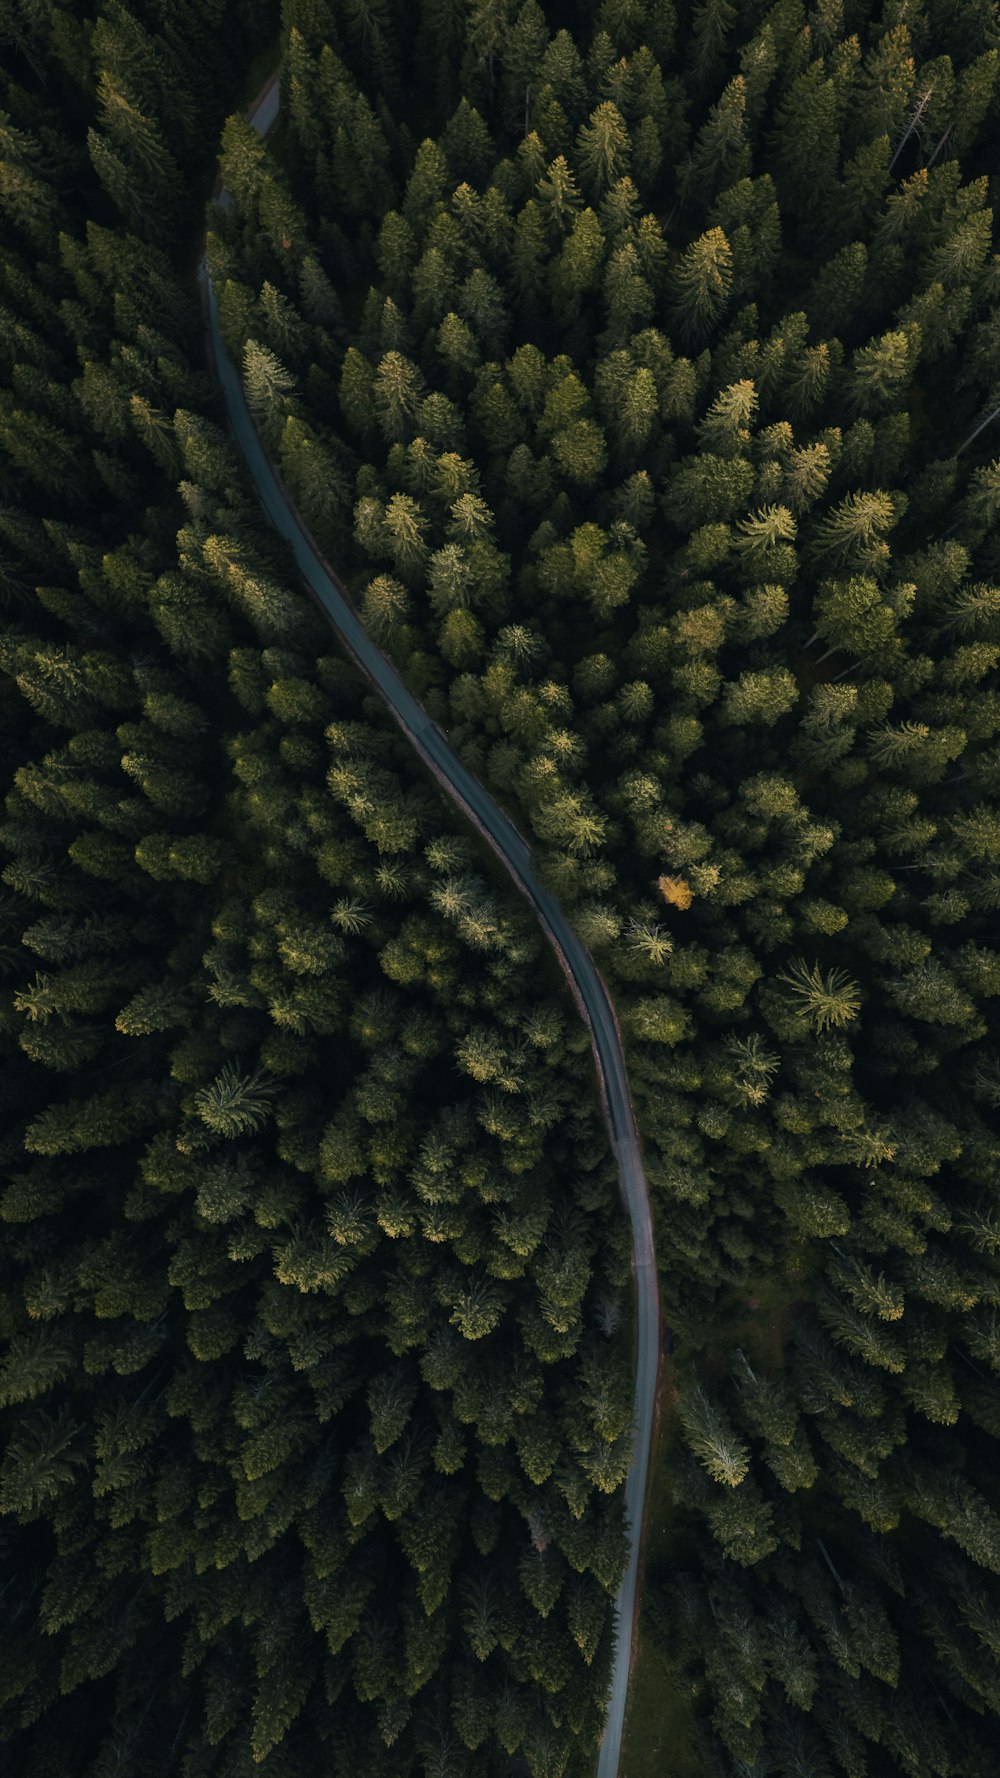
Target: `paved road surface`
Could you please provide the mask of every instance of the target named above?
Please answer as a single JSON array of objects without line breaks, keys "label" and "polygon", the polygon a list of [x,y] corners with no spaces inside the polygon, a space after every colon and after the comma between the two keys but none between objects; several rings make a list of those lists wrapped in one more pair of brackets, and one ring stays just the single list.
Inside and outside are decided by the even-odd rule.
[{"label": "paved road surface", "polygon": [[[530,899],[566,974],[590,1031],[622,1194],[631,1222],[637,1301],[637,1353],[634,1449],[625,1489],[625,1508],[630,1540],[629,1562],[616,1600],[618,1631],[607,1720],[596,1778],[617,1778],[631,1656],[641,1523],[655,1400],[659,1337],[659,1308],[650,1211],[619,1031],[609,997],[594,963],[553,897],[532,874],[530,849],[511,822],[451,750],[445,735],[408,691],[393,666],[368,635],[346,593],[299,518],[255,431],[239,378],[226,353],[220,333],[215,295],[203,256],[199,269],[212,353],[234,437],[245,458],[262,505],[273,526],[290,545],[303,578],[351,654],[382,695],[411,744],[502,859],[519,889]],[[257,131],[265,135],[278,115],[279,83],[276,75],[247,114]]]}]

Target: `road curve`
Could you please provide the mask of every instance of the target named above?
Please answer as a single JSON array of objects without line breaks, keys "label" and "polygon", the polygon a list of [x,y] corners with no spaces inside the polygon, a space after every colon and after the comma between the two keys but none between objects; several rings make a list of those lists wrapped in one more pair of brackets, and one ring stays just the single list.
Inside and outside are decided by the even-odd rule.
[{"label": "road curve", "polygon": [[[597,1778],[617,1778],[633,1641],[641,1527],[655,1405],[659,1347],[659,1305],[650,1208],[618,1025],[606,988],[591,957],[553,897],[532,875],[530,847],[476,778],[455,756],[443,732],[406,688],[394,667],[365,631],[347,593],[306,529],[257,435],[239,377],[227,355],[220,332],[215,294],[203,253],[198,270],[211,358],[225,399],[231,431],[245,459],[267,518],[291,548],[302,578],[355,661],[379,691],[408,740],[444,788],[498,854],[519,890],[530,900],[563,968],[590,1033],[622,1198],[630,1218],[637,1303],[637,1337],[633,1453],[625,1487],[625,1507],[630,1557],[616,1598],[617,1634],[606,1724],[598,1758]],[[263,137],[277,118],[281,76],[276,72],[248,112],[248,119]]]}]

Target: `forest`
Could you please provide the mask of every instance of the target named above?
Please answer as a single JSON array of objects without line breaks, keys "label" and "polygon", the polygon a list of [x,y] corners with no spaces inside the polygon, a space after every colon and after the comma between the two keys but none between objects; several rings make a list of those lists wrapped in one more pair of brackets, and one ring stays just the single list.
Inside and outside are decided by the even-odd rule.
[{"label": "forest", "polygon": [[[1000,255],[997,248],[1000,8],[991,0],[0,0],[0,1046],[0,1759],[15,1778],[590,1778],[603,1730],[627,1542],[622,1490],[632,1452],[634,1311],[630,1233],[584,1023],[531,908],[413,751],[310,599],[229,434],[198,293],[202,249],[256,428],[303,520],[408,687],[510,818],[607,983],[621,1026],[651,1201],[666,1348],[638,1642],[658,1674],[619,1778],[995,1778],[1000,1727],[1000,955]],[[280,68],[279,119],[264,141],[245,108]]]}]

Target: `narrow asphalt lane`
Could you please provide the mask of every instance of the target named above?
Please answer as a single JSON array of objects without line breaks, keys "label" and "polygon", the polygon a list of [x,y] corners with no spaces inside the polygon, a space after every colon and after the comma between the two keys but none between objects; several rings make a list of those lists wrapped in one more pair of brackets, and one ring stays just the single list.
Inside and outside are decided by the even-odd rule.
[{"label": "narrow asphalt lane", "polygon": [[[629,1539],[629,1561],[616,1599],[617,1635],[606,1726],[598,1757],[597,1778],[617,1778],[632,1650],[642,1518],[655,1404],[659,1347],[659,1305],[650,1208],[618,1024],[606,989],[593,960],[552,895],[539,884],[532,873],[530,849],[514,825],[452,751],[442,730],[431,720],[363,626],[343,585],[319,552],[261,444],[249,411],[241,381],[227,354],[220,332],[215,293],[203,254],[199,270],[211,356],[223,392],[233,435],[246,461],[264,511],[277,532],[289,543],[302,577],[350,653],[384,699],[412,746],[498,854],[520,891],[532,902],[590,1031],[612,1147],[618,1165],[621,1194],[630,1219],[637,1304],[637,1338],[633,1452],[625,1488],[625,1510]],[[279,75],[274,75],[247,115],[262,137],[277,119],[280,92]]]}]

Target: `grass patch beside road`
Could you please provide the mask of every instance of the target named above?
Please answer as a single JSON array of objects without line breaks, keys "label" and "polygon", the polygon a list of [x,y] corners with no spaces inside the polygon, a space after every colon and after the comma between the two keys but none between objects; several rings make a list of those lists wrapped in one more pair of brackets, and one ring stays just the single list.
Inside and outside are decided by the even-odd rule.
[{"label": "grass patch beside road", "polygon": [[784,1265],[734,1291],[720,1293],[707,1345],[697,1354],[681,1343],[664,1363],[644,1516],[639,1629],[627,1704],[620,1778],[700,1778],[696,1731],[699,1702],[674,1677],[650,1625],[649,1600],[659,1578],[687,1565],[687,1523],[684,1511],[673,1502],[669,1479],[680,1452],[682,1436],[676,1413],[676,1366],[684,1373],[691,1362],[708,1377],[724,1375],[731,1351],[740,1346],[753,1365],[769,1375],[783,1366],[785,1335],[810,1295],[810,1280],[820,1264],[820,1254],[805,1243],[790,1243]]},{"label": "grass patch beside road", "polygon": [[680,1690],[649,1627],[649,1592],[657,1577],[684,1562],[684,1528],[671,1496],[669,1479],[679,1431],[676,1419],[672,1360],[664,1361],[645,1506],[640,1609],[636,1654],[630,1681],[619,1778],[699,1778],[695,1748],[693,1700]]},{"label": "grass patch beside road", "polygon": [[644,1635],[640,1624],[639,1643],[631,1680],[619,1778],[699,1778],[699,1768],[692,1737],[693,1715],[691,1699],[679,1692],[662,1656],[649,1637]]}]

